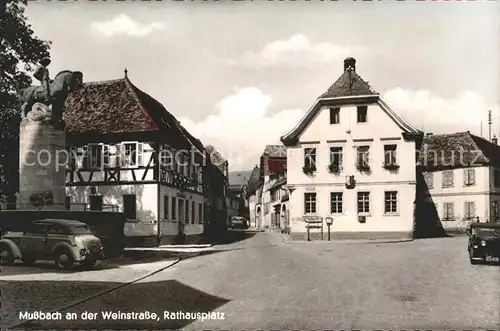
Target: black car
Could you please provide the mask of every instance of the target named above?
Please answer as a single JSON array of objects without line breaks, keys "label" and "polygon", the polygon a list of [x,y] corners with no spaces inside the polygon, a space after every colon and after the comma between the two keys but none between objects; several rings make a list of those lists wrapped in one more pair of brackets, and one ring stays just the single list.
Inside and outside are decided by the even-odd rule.
[{"label": "black car", "polygon": [[471,264],[488,263],[500,263],[500,223],[471,223],[467,231],[469,236],[468,247],[469,256]]},{"label": "black car", "polygon": [[233,216],[231,219],[231,228],[236,229],[247,229],[249,228],[249,224],[248,220],[243,217],[239,216]]}]

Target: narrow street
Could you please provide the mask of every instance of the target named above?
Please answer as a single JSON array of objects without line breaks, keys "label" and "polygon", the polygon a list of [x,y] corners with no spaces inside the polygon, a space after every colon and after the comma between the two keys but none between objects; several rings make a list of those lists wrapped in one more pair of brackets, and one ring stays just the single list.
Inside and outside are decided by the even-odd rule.
[{"label": "narrow street", "polygon": [[[197,330],[202,329],[367,329],[498,330],[500,305],[500,274],[498,266],[473,266],[469,264],[466,248],[467,242],[465,237],[420,240],[411,242],[383,244],[365,243],[337,243],[324,245],[284,244],[279,234],[267,233],[244,234],[235,232],[235,239],[246,239],[214,247],[225,251],[206,252],[202,255],[186,259],[147,278],[87,301],[61,312],[75,312],[79,317],[82,312],[100,313],[95,321],[82,320],[42,321],[21,326],[18,329],[50,329],[85,328],[89,329],[132,328]],[[49,296],[56,297],[60,281],[51,280],[37,283],[34,292],[22,291],[17,294],[16,304],[9,304],[11,310],[28,309],[24,301],[36,302]],[[155,312],[159,314],[159,321],[124,320],[120,321],[105,321],[99,316],[102,311],[125,312]],[[2,310],[5,306],[5,293],[14,293],[13,286],[28,287],[34,279],[22,281],[23,275],[0,276],[2,295]],[[219,312],[217,320],[164,319],[164,312]],[[108,279],[94,280],[94,287],[102,287],[113,280],[108,273]],[[89,286],[93,282],[81,280],[70,285],[78,292],[80,286]]]}]

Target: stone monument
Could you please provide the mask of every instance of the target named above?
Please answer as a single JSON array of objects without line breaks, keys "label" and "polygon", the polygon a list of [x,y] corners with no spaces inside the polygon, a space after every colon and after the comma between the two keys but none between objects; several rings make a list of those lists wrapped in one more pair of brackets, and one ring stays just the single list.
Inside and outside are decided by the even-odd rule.
[{"label": "stone monument", "polygon": [[65,181],[66,165],[69,160],[69,155],[66,149],[65,124],[62,118],[65,102],[69,94],[82,86],[83,82],[82,72],[65,70],[60,72],[51,80],[49,76],[49,71],[47,67],[51,62],[49,58],[44,58],[34,73],[34,77],[41,82],[41,86],[31,86],[20,91],[19,99],[23,104],[21,111],[21,121],[19,134],[20,142],[20,161],[18,209],[65,209]]}]

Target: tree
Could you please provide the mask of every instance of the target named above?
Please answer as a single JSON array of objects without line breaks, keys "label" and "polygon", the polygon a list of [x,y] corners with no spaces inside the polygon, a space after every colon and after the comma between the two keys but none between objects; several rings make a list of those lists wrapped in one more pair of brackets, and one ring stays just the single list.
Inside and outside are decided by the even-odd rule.
[{"label": "tree", "polygon": [[[4,195],[10,203],[15,201],[15,195],[19,189],[19,142],[20,104],[17,97],[19,91],[31,85],[32,81],[30,77],[25,71],[32,71],[42,58],[49,56],[50,42],[41,40],[36,37],[24,13],[27,0],[0,0],[0,194]],[[24,65],[24,71],[20,69]]]}]

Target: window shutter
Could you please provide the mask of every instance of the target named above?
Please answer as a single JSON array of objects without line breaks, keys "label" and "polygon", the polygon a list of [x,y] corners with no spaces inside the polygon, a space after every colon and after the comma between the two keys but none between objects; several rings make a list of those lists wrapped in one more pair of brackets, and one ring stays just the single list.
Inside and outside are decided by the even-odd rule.
[{"label": "window shutter", "polygon": [[125,157],[124,153],[125,147],[124,149],[124,144],[120,143],[116,145],[116,163],[117,167],[121,167],[125,165]]},{"label": "window shutter", "polygon": [[475,169],[470,169],[469,173],[470,177],[469,180],[470,184],[474,184],[475,182]]},{"label": "window shutter", "polygon": [[386,149],[384,157],[385,163],[386,165],[390,164],[391,160],[391,151],[387,151]]},{"label": "window shutter", "polygon": [[392,160],[391,160],[393,164],[397,164],[397,151],[395,150],[391,152],[392,154]]},{"label": "window shutter", "polygon": [[82,167],[88,169],[90,165],[90,150],[89,145],[85,145],[82,147],[83,153],[83,162]]},{"label": "window shutter", "polygon": [[103,162],[102,166],[105,168],[108,168],[110,165],[110,150],[109,145],[105,144],[103,144],[102,147],[103,154],[102,157]]},{"label": "window shutter", "polygon": [[139,166],[144,166],[143,161],[143,155],[144,145],[142,142],[138,142],[137,145],[136,154],[137,152],[136,161],[136,165]]},{"label": "window shutter", "polygon": [[464,185],[468,185],[470,182],[470,174],[469,169],[464,169]]}]

